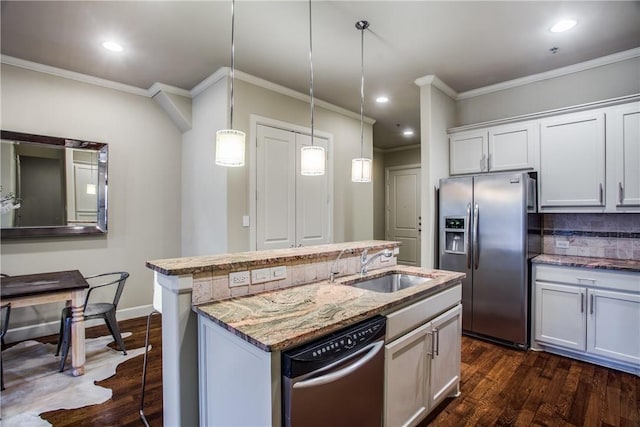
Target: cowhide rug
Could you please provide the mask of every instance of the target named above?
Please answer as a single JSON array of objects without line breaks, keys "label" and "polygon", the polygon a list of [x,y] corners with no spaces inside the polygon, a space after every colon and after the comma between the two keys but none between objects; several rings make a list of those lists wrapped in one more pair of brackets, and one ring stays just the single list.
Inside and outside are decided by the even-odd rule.
[{"label": "cowhide rug", "polygon": [[[64,372],[58,372],[60,358],[54,356],[55,345],[42,343],[35,341],[25,341],[3,351],[2,356],[4,372],[5,390],[1,392],[0,405],[0,426],[5,427],[31,427],[52,425],[38,416],[42,413],[59,409],[71,409],[102,403],[111,398],[113,390],[95,385],[95,381],[100,381],[114,375],[118,364],[144,353],[144,347],[127,351],[127,356],[107,346],[113,339],[110,335],[93,339],[86,339],[86,353],[85,374],[76,378],[71,375],[71,359],[70,355]],[[123,338],[132,334],[124,332]]]}]

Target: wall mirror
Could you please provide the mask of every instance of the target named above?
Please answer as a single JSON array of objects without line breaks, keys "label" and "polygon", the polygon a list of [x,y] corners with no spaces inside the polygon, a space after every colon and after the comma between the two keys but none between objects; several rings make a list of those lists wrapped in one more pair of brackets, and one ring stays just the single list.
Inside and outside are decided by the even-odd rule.
[{"label": "wall mirror", "polygon": [[107,232],[107,190],[108,144],[55,137],[28,134],[2,130],[0,145],[0,183],[2,196],[1,225],[1,238],[86,235],[103,234]]}]

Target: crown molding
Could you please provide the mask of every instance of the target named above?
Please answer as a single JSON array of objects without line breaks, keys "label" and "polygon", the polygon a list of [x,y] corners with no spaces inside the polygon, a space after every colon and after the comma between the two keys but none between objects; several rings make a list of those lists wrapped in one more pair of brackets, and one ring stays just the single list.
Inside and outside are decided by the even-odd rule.
[{"label": "crown molding", "polygon": [[0,62],[9,65],[34,71],[98,86],[140,96],[152,98],[161,91],[169,92],[173,94],[187,97],[191,97],[190,92],[182,89],[157,82],[152,85],[149,89],[145,89],[88,75],[67,70],[38,63],[6,55],[0,55]]},{"label": "crown molding", "polygon": [[147,91],[149,96],[153,97],[160,92],[164,92],[169,93],[180,96],[191,98],[192,96],[190,91],[176,87],[168,85],[159,82],[155,82]]},{"label": "crown molding", "polygon": [[551,70],[544,72],[523,77],[459,93],[456,100],[460,100],[475,97],[492,93],[525,85],[587,70],[634,58],[640,57],[640,47],[628,50],[587,61]]},{"label": "crown molding", "polygon": [[[310,102],[310,96],[280,85],[235,69],[235,79],[241,80],[259,87],[296,99],[306,102]],[[201,93],[209,87],[230,74],[230,67],[222,67],[193,88],[191,92],[192,98]],[[316,106],[323,108],[354,119],[360,120],[360,115],[351,111],[319,99],[315,98],[314,101]],[[375,119],[364,116],[364,122],[372,125],[375,123]]]},{"label": "crown molding", "polygon": [[439,89],[448,96],[454,100],[458,100],[458,93],[435,75],[429,75],[418,78],[413,82],[420,87],[428,85],[431,85]]},{"label": "crown molding", "polygon": [[421,148],[421,144],[416,144],[404,145],[400,146],[387,148],[382,148],[374,147],[374,152],[389,153],[404,151],[415,149],[419,149]]}]

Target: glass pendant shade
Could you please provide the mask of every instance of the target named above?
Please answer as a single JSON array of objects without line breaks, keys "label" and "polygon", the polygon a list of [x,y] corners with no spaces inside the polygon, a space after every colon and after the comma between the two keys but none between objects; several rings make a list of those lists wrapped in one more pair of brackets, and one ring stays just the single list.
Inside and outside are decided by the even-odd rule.
[{"label": "glass pendant shade", "polygon": [[216,131],[216,154],[215,163],[218,165],[230,167],[240,167],[244,165],[245,149],[245,133],[241,131],[230,129]]},{"label": "glass pendant shade", "polygon": [[324,175],[325,171],[325,152],[324,147],[318,146],[303,146],[301,149],[301,175],[312,176]]},{"label": "glass pendant shade", "polygon": [[356,158],[352,160],[352,182],[371,182],[372,178],[372,163],[371,159],[365,158]]}]

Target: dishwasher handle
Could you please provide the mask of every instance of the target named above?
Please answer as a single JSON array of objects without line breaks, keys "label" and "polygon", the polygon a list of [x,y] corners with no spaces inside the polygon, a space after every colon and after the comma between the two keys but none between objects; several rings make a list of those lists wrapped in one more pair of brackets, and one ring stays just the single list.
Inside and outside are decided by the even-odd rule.
[{"label": "dishwasher handle", "polygon": [[[297,382],[293,386],[294,389],[308,388],[325,384],[338,380],[347,376],[354,372],[367,363],[372,359],[380,352],[384,345],[384,341],[378,341],[368,345],[353,355],[353,356],[361,354],[368,350],[365,356],[360,359],[356,362],[346,367],[331,373],[310,379]],[[344,361],[340,361],[336,363],[341,363]]]}]

